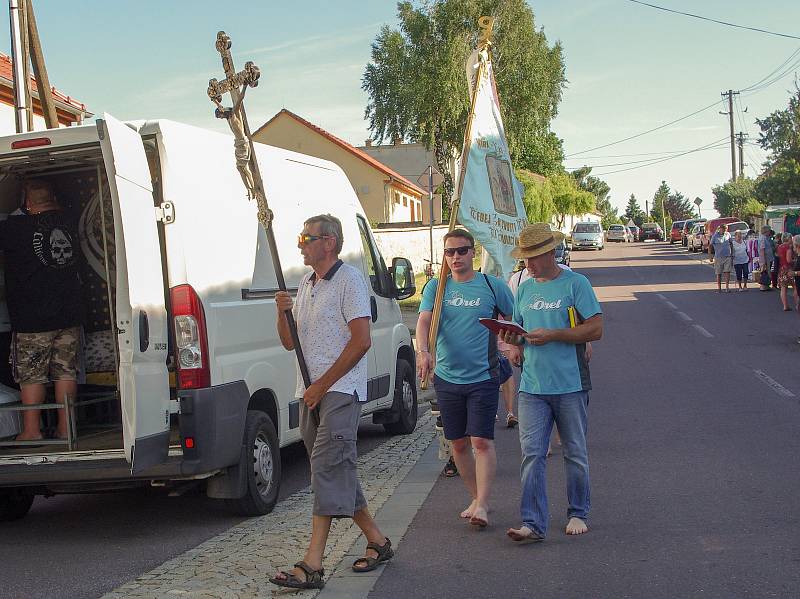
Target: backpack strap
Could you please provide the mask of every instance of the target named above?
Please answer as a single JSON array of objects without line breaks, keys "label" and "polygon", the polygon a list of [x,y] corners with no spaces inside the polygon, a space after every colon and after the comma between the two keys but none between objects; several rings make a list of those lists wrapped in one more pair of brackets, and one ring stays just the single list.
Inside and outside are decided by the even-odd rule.
[{"label": "backpack strap", "polygon": [[480,273],[483,275],[485,281],[489,288],[492,293],[494,301],[494,305],[493,318],[496,319],[500,312],[499,311],[497,303],[497,299],[495,291],[489,280],[488,276],[484,273]]}]

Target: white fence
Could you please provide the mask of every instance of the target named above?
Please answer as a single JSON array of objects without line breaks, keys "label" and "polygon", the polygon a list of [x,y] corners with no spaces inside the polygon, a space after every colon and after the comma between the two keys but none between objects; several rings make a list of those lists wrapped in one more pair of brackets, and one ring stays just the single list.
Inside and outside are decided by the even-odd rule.
[{"label": "white fence", "polygon": [[[427,225],[418,227],[383,229],[372,229],[377,244],[389,267],[393,257],[401,256],[410,260],[415,273],[424,272],[426,260],[430,260],[430,229]],[[442,240],[448,229],[448,224],[433,226],[433,236],[434,262],[441,261],[443,244]]]}]

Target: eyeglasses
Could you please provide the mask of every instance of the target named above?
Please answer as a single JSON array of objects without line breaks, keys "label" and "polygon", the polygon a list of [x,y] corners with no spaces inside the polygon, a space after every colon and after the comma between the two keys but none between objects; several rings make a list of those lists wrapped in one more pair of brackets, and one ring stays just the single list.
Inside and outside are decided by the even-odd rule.
[{"label": "eyeglasses", "polygon": [[456,253],[461,256],[463,256],[467,254],[469,250],[473,249],[473,246],[469,245],[470,246],[462,246],[455,248],[444,248],[444,254],[448,257],[453,257]]},{"label": "eyeglasses", "polygon": [[297,240],[298,245],[307,245],[307,244],[320,239],[329,238],[333,236],[325,235],[321,235],[299,234]]}]

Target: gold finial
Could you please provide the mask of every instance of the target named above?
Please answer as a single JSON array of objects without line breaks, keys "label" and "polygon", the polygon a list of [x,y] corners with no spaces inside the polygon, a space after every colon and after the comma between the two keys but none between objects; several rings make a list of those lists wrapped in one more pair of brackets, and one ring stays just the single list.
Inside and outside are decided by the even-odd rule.
[{"label": "gold finial", "polygon": [[480,29],[478,45],[481,49],[492,44],[492,34],[494,19],[494,17],[488,16],[483,16],[478,19],[478,25]]}]

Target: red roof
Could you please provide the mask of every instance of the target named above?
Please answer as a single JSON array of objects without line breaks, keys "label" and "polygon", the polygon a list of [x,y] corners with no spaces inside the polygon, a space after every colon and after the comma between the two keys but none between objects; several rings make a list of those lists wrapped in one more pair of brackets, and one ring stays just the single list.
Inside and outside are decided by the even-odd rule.
[{"label": "red roof", "polygon": [[425,191],[407,179],[376,159],[341,139],[286,109],[283,109],[273,117],[256,131],[253,136],[263,130],[284,113],[285,114],[305,126],[319,134],[364,161],[374,168],[382,172],[398,183],[407,188],[412,192],[421,196],[426,195]]},{"label": "red roof", "polygon": [[[61,92],[54,87],[50,87],[53,95],[54,99],[73,108],[78,112],[87,112],[86,106],[75,99]],[[0,53],[0,79],[5,79],[10,82],[13,81],[12,62],[11,58],[7,54]],[[32,91],[38,91],[37,84],[35,78],[31,75],[30,79]]]}]

